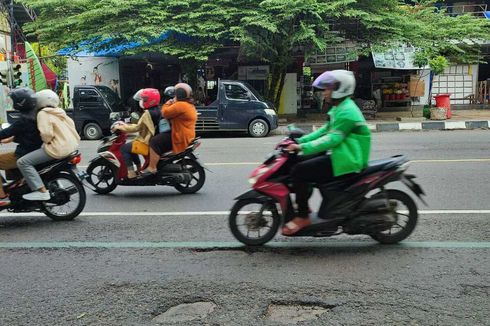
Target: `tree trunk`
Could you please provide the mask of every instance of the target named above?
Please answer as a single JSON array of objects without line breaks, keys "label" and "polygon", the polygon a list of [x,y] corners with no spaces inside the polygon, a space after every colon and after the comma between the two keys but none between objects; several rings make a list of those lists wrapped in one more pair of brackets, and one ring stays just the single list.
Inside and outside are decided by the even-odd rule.
[{"label": "tree trunk", "polygon": [[279,110],[280,100],[285,81],[286,71],[286,67],[279,65],[271,65],[271,73],[270,78],[266,92],[266,98],[272,102],[277,110]]}]

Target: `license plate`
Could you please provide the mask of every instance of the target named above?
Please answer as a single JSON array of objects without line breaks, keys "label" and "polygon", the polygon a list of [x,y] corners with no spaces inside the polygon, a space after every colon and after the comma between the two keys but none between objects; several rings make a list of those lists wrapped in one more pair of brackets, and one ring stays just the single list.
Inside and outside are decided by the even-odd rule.
[{"label": "license plate", "polygon": [[79,171],[77,167],[73,167],[72,170],[77,177],[82,181],[86,179],[88,176],[88,174],[84,171]]}]

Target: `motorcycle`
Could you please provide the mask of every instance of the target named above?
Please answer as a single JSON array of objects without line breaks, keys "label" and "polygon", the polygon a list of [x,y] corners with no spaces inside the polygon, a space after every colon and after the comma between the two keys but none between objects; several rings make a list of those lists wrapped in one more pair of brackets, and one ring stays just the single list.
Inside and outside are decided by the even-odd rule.
[{"label": "motorcycle", "polygon": [[[386,159],[371,161],[366,169],[359,173],[346,175],[325,184],[314,184],[313,187],[319,189],[322,196],[320,207],[311,224],[291,237],[328,237],[345,233],[351,235],[365,234],[382,244],[393,244],[403,240],[411,234],[417,224],[418,212],[416,203],[406,192],[384,188],[388,184],[399,180],[424,202],[421,195],[425,195],[421,187],[414,180],[416,176],[404,173],[410,163],[403,154]],[[265,161],[253,171],[249,179],[252,189],[235,198],[236,201],[231,210],[229,217],[229,226],[232,233],[237,240],[248,246],[260,246],[273,239],[280,227],[294,218],[294,209],[291,198],[293,191],[290,170],[298,160],[297,154],[286,151],[287,147],[304,134],[301,130],[294,130],[290,135],[281,141]]]},{"label": "motorcycle", "polygon": [[[157,174],[129,179],[127,177],[127,168],[121,153],[120,149],[127,142],[128,135],[124,133],[118,133],[107,137],[103,138],[97,150],[98,156],[91,160],[87,168],[87,180],[93,190],[100,194],[107,194],[111,192],[118,186],[155,186],[160,185],[173,187],[180,192],[186,194],[191,194],[200,190],[205,182],[205,171],[194,152],[200,145],[199,137],[194,139],[189,145],[184,152],[177,154],[171,152],[163,154],[157,166]],[[148,164],[149,157],[145,157],[144,164],[137,167],[139,172],[145,169]]]},{"label": "motorcycle", "polygon": [[18,170],[6,170],[6,177],[11,182],[6,182],[2,175],[4,191],[9,194],[11,205],[0,207],[0,210],[8,210],[9,212],[18,213],[38,211],[43,213],[53,220],[58,221],[65,221],[72,220],[78,216],[84,209],[86,202],[86,194],[82,182],[84,174],[76,168],[81,160],[81,156],[78,152],[74,152],[69,156],[63,159],[51,161],[36,167],[43,181],[51,195],[51,199],[47,201],[30,201],[23,199],[23,195],[31,192],[31,190]]}]

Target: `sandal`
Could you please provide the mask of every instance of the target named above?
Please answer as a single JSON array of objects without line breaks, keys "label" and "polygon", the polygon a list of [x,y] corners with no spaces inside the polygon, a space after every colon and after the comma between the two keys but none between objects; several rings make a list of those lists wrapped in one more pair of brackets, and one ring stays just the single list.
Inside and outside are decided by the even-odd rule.
[{"label": "sandal", "polygon": [[308,218],[304,218],[296,217],[285,225],[282,229],[282,234],[286,236],[290,236],[294,235],[304,228],[310,225],[311,225],[311,220]]}]

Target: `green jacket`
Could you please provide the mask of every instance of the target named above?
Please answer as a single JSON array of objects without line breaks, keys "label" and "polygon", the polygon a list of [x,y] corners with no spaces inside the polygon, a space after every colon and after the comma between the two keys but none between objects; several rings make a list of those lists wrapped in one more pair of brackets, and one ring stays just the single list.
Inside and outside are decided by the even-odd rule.
[{"label": "green jacket", "polygon": [[337,106],[332,108],[329,112],[330,118],[329,122],[317,130],[300,138],[298,142],[304,155],[311,155],[331,150],[331,154],[334,176],[340,176],[345,174],[359,172],[367,167],[370,153],[371,137],[371,133],[360,110],[351,98],[347,98]]}]

